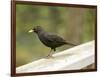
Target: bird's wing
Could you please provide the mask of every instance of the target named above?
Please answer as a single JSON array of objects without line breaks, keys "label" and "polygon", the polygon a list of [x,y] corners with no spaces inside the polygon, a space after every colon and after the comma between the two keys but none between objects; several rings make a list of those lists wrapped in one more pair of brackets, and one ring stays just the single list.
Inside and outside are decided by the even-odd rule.
[{"label": "bird's wing", "polygon": [[48,42],[55,42],[59,44],[66,44],[74,46],[75,46],[77,45],[67,42],[65,41],[67,40],[65,40],[59,36],[50,34],[51,35],[48,35],[47,39],[48,37]]},{"label": "bird's wing", "polygon": [[59,36],[50,34],[47,36],[49,42],[56,42],[61,43],[65,43],[65,40]]}]

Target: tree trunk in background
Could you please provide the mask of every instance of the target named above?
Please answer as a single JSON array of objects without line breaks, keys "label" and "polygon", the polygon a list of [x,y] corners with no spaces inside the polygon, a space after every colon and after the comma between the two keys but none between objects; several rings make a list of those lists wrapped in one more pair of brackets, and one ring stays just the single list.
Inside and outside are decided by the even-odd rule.
[{"label": "tree trunk in background", "polygon": [[71,43],[80,44],[81,43],[81,39],[80,41],[81,37],[83,30],[82,26],[83,28],[82,22],[83,24],[82,20],[83,22],[83,17],[85,13],[85,9],[83,8],[70,8],[67,10],[70,10],[68,14],[69,14],[68,17],[69,18],[65,21],[67,21],[67,25],[68,25],[66,29],[67,29],[66,38],[67,40],[73,42]]},{"label": "tree trunk in background", "polygon": [[48,8],[50,9],[50,15],[49,13],[50,17],[51,26],[54,26],[50,28],[53,28],[51,30],[57,33],[57,31],[59,28],[62,21],[61,17],[59,16],[61,15],[59,9],[59,8],[52,7]]}]

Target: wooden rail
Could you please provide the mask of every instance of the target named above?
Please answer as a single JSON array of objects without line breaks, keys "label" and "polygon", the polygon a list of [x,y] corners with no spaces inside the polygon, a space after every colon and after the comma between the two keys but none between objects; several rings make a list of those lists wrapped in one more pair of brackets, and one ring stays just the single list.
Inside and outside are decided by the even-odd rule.
[{"label": "wooden rail", "polygon": [[32,62],[16,68],[16,73],[20,73],[33,72],[49,71],[64,70],[72,70],[81,69],[91,64],[93,64],[95,59],[94,58],[94,54],[95,52],[94,47],[95,49],[94,44],[95,46],[94,41],[95,40],[88,42],[74,47],[69,49],[67,49],[58,53],[57,53],[53,55],[55,57],[51,58],[48,59],[44,58],[43,58],[39,60],[35,61]]}]

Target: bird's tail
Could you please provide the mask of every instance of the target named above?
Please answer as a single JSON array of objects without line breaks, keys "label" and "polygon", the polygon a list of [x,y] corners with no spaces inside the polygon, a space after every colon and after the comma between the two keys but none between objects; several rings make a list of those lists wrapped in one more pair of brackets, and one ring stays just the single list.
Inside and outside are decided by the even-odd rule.
[{"label": "bird's tail", "polygon": [[65,43],[72,46],[76,46],[77,45],[67,42]]}]

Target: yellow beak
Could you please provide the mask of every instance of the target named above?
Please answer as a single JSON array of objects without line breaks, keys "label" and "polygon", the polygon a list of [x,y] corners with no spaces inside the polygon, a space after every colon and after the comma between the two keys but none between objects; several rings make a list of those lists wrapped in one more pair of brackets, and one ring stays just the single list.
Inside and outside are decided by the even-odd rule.
[{"label": "yellow beak", "polygon": [[30,33],[34,31],[32,30],[27,31]]}]

